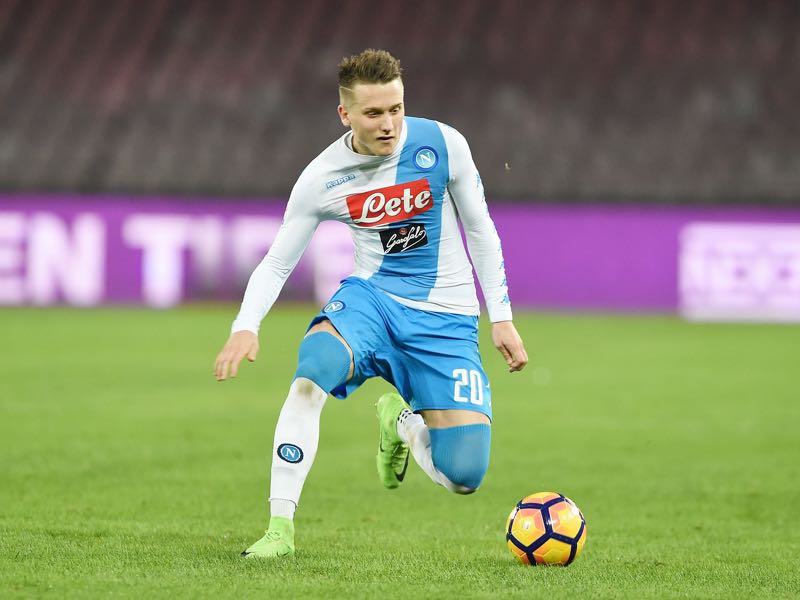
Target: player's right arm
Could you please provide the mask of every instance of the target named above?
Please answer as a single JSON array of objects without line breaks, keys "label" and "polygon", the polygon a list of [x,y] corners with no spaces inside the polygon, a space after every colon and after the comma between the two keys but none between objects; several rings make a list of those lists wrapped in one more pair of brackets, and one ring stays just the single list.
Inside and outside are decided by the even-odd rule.
[{"label": "player's right arm", "polygon": [[260,324],[274,303],[286,280],[296,265],[311,239],[320,219],[313,202],[313,198],[306,192],[309,188],[301,176],[291,193],[282,224],[267,254],[250,276],[239,313],[233,323],[230,336],[215,360],[214,374],[218,382],[236,376],[241,362],[245,357],[251,362],[255,360],[259,349],[258,334]]}]

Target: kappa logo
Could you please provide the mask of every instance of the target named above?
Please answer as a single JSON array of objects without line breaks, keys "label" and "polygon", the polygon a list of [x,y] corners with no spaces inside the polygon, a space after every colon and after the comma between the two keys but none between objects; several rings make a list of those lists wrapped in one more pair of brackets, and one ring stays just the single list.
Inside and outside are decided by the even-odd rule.
[{"label": "kappa logo", "polygon": [[349,212],[354,224],[363,227],[374,227],[384,224],[407,220],[411,217],[430,210],[435,205],[427,178],[377,189],[362,193],[347,196],[347,203]]},{"label": "kappa logo", "polygon": [[277,452],[278,456],[285,461],[294,464],[301,462],[304,458],[304,454],[301,448],[293,444],[285,443],[278,446]]},{"label": "kappa logo", "polygon": [[417,150],[414,155],[414,162],[418,168],[425,170],[429,170],[435,167],[438,162],[438,156],[435,150],[431,147],[425,146]]},{"label": "kappa logo", "polygon": [[335,187],[343,184],[349,181],[356,179],[356,175],[352,173],[345,175],[336,179],[329,181],[325,184],[327,189],[331,189]]},{"label": "kappa logo", "polygon": [[323,308],[323,312],[329,313],[332,312],[336,312],[340,311],[345,308],[345,304],[340,301],[331,301]]}]

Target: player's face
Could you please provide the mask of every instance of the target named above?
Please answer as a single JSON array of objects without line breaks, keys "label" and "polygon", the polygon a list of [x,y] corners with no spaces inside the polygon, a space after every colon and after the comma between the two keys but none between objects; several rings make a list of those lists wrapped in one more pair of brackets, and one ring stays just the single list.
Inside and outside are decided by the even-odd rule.
[{"label": "player's face", "polygon": [[360,154],[387,156],[393,153],[396,148],[402,132],[404,112],[403,95],[404,91],[402,82],[399,78],[387,83],[356,83],[348,95],[346,103],[339,105],[338,109],[341,120],[344,125],[351,128],[353,133],[353,149]]}]

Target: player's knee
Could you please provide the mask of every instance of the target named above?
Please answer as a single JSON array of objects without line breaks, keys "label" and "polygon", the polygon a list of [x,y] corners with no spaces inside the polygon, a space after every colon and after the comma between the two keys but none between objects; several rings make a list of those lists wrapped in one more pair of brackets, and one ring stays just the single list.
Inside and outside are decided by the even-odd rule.
[{"label": "player's knee", "polygon": [[490,451],[491,427],[487,424],[471,424],[455,427],[434,429],[430,429],[432,459],[435,466],[453,485],[450,489],[456,493],[467,494],[474,492],[480,485],[488,468]]},{"label": "player's knee", "polygon": [[322,389],[328,392],[345,382],[351,363],[350,355],[345,345],[332,334],[324,331],[306,336],[300,345],[297,370],[294,378],[304,378],[312,381]]},{"label": "player's knee", "polygon": [[292,383],[292,389],[297,397],[302,398],[310,398],[314,396],[319,386],[313,381],[305,377],[305,375],[298,375]]}]

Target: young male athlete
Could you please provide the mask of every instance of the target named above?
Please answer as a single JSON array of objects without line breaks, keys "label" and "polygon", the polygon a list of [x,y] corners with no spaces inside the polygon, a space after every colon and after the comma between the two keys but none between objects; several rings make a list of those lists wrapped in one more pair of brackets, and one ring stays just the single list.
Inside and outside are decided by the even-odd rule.
[{"label": "young male athlete", "polygon": [[[259,348],[257,330],[321,220],[332,219],[349,224],[355,247],[355,269],[312,322],[300,346],[297,370],[277,422],[272,459],[269,525],[265,535],[242,553],[249,557],[274,557],[294,554],[294,512],[318,447],[320,414],[329,393],[343,400],[369,378],[380,376],[400,391],[383,395],[377,402],[380,435],[377,462],[379,478],[387,488],[397,488],[404,478],[409,452],[433,481],[456,493],[469,494],[478,488],[489,463],[491,392],[478,352],[477,325],[479,310],[472,271],[474,265],[486,299],[494,343],[513,372],[522,369],[529,360],[512,320],[500,242],[486,206],[482,184],[465,139],[456,130],[435,121],[405,116],[400,63],[386,51],[366,50],[339,63],[340,120],[350,130],[316,157],[301,174],[290,195],[282,225],[269,252],[252,274],[230,337],[215,361],[215,376],[220,381],[236,374],[243,357],[254,361]],[[467,257],[458,228],[459,219],[465,230],[472,265]]]}]

